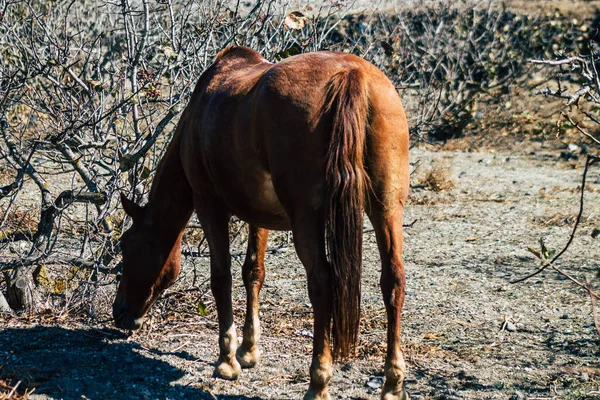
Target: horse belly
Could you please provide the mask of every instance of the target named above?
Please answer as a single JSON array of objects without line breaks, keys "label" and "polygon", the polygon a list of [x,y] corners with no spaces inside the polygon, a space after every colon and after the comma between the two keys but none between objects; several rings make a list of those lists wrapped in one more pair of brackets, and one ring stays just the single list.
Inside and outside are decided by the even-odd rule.
[{"label": "horse belly", "polygon": [[233,214],[252,225],[272,230],[290,230],[291,227],[288,216],[276,193],[270,174],[265,172],[250,177],[246,176],[240,184],[235,187],[230,187],[230,191],[225,189],[222,196]]}]

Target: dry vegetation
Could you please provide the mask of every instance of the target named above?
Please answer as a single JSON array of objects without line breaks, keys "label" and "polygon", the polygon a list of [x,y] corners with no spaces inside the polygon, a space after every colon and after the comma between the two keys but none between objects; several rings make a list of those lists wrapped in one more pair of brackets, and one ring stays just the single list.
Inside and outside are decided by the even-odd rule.
[{"label": "dry vegetation", "polygon": [[429,169],[422,174],[418,179],[416,184],[412,185],[413,189],[416,187],[429,189],[437,192],[454,188],[454,183],[451,176],[452,174],[452,168],[450,163],[441,162],[437,162]]}]

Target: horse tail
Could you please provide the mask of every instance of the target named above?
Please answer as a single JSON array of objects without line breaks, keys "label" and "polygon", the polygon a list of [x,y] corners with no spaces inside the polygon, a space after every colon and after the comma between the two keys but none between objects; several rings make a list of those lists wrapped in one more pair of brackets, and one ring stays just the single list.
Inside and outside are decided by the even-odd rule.
[{"label": "horse tail", "polygon": [[368,181],[363,162],[368,113],[368,100],[367,87],[364,75],[360,70],[352,69],[338,72],[329,80],[325,100],[325,111],[332,117],[331,136],[326,156],[326,182],[327,188],[326,221],[326,240],[332,274],[331,286],[333,295],[331,312],[332,320],[332,332],[333,358],[338,359],[353,356],[358,340],[360,316],[361,281],[363,214],[364,196]]}]

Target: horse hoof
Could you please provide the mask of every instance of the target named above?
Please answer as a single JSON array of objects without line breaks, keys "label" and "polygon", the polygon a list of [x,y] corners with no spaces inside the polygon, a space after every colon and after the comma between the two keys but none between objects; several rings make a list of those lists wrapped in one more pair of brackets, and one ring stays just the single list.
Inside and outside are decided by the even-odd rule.
[{"label": "horse hoof", "polygon": [[410,400],[410,398],[408,394],[404,388],[402,387],[395,389],[386,388],[384,384],[384,387],[381,394],[381,400]]},{"label": "horse hoof", "polygon": [[258,362],[260,358],[260,350],[256,347],[252,350],[247,350],[242,347],[238,347],[236,354],[236,357],[242,368],[251,368],[255,367]]},{"label": "horse hoof", "polygon": [[224,361],[218,361],[214,373],[214,375],[220,378],[228,380],[236,380],[241,372],[241,367],[238,361],[234,358],[228,362]]},{"label": "horse hoof", "polygon": [[327,388],[325,388],[325,389],[318,392],[309,389],[309,390],[305,395],[302,400],[331,400],[331,397],[328,392]]}]

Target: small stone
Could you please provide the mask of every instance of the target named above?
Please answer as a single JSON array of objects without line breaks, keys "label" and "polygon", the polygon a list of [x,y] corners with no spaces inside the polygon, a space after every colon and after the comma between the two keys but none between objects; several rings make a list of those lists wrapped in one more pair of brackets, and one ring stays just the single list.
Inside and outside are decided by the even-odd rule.
[{"label": "small stone", "polygon": [[582,372],[580,376],[580,379],[585,382],[589,381],[590,377],[589,379],[589,374],[585,372]]},{"label": "small stone", "polygon": [[570,317],[571,316],[567,313],[564,314],[559,318],[564,319],[569,319]]},{"label": "small stone", "polygon": [[517,328],[512,322],[508,321],[507,323],[506,321],[505,329],[510,332],[516,332],[517,330]]},{"label": "small stone", "polygon": [[313,337],[313,333],[311,330],[305,329],[300,329],[296,331],[295,334],[301,336],[308,337],[312,338]]},{"label": "small stone", "polygon": [[369,387],[373,389],[377,389],[381,388],[384,382],[383,378],[381,377],[372,377],[367,381],[365,386]]}]

